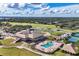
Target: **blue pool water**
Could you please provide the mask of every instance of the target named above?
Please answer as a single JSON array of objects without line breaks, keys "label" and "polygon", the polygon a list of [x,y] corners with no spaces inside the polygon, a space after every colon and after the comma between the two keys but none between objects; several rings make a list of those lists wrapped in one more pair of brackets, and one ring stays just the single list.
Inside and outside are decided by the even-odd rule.
[{"label": "blue pool water", "polygon": [[47,42],[49,43],[42,45],[42,47],[46,48],[50,48],[49,47],[54,45],[55,44],[51,42]]}]

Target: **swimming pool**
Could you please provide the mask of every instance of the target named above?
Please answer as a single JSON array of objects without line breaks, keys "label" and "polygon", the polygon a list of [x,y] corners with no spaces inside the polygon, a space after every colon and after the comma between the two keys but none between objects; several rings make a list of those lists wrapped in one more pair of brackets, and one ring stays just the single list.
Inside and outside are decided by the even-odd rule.
[{"label": "swimming pool", "polygon": [[52,42],[47,42],[46,44],[42,45],[41,46],[45,48],[49,48],[49,47],[54,45],[54,43]]}]

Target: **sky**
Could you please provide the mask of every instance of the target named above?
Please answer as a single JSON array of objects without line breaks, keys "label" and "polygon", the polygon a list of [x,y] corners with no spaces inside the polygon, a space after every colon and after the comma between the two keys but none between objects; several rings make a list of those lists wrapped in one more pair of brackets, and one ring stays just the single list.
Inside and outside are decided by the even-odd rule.
[{"label": "sky", "polygon": [[0,3],[0,17],[79,17],[79,3]]}]

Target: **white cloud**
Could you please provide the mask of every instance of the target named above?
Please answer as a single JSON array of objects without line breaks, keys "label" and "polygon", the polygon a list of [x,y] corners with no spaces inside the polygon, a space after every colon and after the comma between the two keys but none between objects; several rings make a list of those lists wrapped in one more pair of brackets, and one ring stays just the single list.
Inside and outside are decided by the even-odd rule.
[{"label": "white cloud", "polygon": [[[9,15],[9,16],[13,16],[13,15],[16,16],[19,15],[19,16],[58,16],[59,17],[59,16],[66,16],[67,17],[67,16],[75,16],[75,14],[79,14],[79,5],[70,5],[70,6],[65,6],[65,7],[53,7],[53,8],[50,8],[51,7],[45,4],[29,4],[28,8],[27,9],[22,9],[21,11],[20,9],[9,8],[8,5],[11,5],[11,7],[13,7],[15,5],[15,3],[11,3],[12,4],[4,3],[4,4],[3,3],[0,3],[0,15],[6,15],[6,16]],[[20,3],[18,5],[19,8],[21,8],[24,7],[26,5],[25,3]],[[32,8],[39,8],[40,9],[34,10],[34,9],[32,9]],[[31,8],[31,7],[33,7]],[[30,7],[29,7],[30,6]],[[74,12],[75,11],[75,12]],[[78,15],[77,16],[78,16]]]},{"label": "white cloud", "polygon": [[50,8],[50,6],[48,6],[44,8],[42,7],[41,6],[41,10],[49,10]]},{"label": "white cloud", "polygon": [[26,6],[25,5],[25,3],[19,3],[19,8]]},{"label": "white cloud", "polygon": [[75,13],[79,14],[79,10],[75,10]]},{"label": "white cloud", "polygon": [[15,3],[10,3],[10,6],[13,7],[14,7]]},{"label": "white cloud", "polygon": [[1,7],[5,8],[10,4],[8,3],[0,3],[0,9]]},{"label": "white cloud", "polygon": [[27,5],[28,9],[29,7],[36,8],[40,8],[41,6],[41,4],[33,4],[31,3]]},{"label": "white cloud", "polygon": [[60,13],[65,14],[69,14],[73,11],[66,9],[60,9]]}]

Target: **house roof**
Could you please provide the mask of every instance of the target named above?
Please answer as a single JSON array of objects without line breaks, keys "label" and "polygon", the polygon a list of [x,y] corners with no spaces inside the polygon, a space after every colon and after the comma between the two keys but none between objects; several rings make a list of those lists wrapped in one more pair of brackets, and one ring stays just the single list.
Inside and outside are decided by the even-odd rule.
[{"label": "house roof", "polygon": [[36,29],[31,28],[31,29],[22,30],[22,31],[15,33],[18,34],[16,33],[27,35],[25,34],[30,34],[34,32],[34,31],[38,31],[40,30]]},{"label": "house roof", "polygon": [[36,38],[34,39],[36,39],[35,42],[43,41],[47,39],[48,38],[44,36],[40,36]]},{"label": "house roof", "polygon": [[27,30],[23,30],[17,33],[23,34],[24,34],[24,35],[28,33]]},{"label": "house roof", "polygon": [[74,54],[76,54],[76,52],[73,46],[71,45],[73,44],[64,44],[64,45],[61,49],[67,52]]}]

